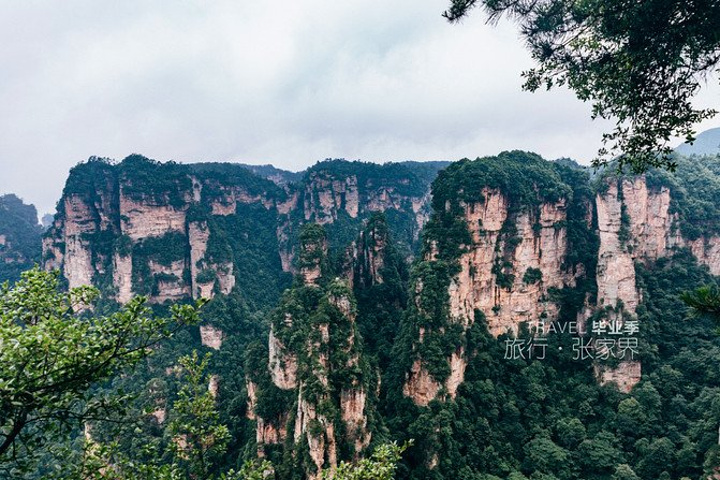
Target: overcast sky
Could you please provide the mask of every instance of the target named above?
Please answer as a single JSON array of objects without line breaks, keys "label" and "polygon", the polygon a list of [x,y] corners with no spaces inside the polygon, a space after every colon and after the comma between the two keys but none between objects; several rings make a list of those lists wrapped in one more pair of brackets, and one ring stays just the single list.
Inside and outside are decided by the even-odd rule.
[{"label": "overcast sky", "polygon": [[[604,125],[589,120],[589,108],[568,91],[522,93],[520,71],[533,66],[512,24],[488,25],[479,10],[460,25],[450,25],[439,15],[447,6],[447,0],[277,0],[269,3],[261,0],[0,0],[0,193],[13,192],[36,205],[41,213],[53,211],[70,167],[92,155],[121,159],[133,152],[160,160],[268,163],[296,171],[327,157],[374,161],[407,160],[449,160],[495,154],[506,149],[531,149],[550,159],[568,155],[586,164],[597,150]],[[719,105],[717,87],[704,92],[700,102]]]}]

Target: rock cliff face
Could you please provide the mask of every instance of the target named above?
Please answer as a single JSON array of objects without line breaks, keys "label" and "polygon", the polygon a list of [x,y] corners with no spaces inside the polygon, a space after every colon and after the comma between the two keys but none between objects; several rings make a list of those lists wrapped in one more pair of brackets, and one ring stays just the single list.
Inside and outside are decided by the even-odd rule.
[{"label": "rock cliff face", "polygon": [[[482,194],[486,201],[463,206],[465,220],[472,236],[472,243],[459,259],[461,271],[451,282],[449,289],[450,313],[458,322],[474,323],[474,311],[488,312],[488,323],[491,333],[496,336],[506,332],[517,333],[518,326],[524,321],[536,327],[541,315],[554,318],[557,314],[557,306],[548,300],[548,290],[572,285],[572,275],[563,269],[567,246],[566,225],[567,221],[565,199],[555,203],[543,203],[533,212],[523,212],[512,218],[508,217],[508,199],[498,190],[483,189]],[[510,240],[502,235],[503,227],[508,228],[505,222],[510,222],[516,233]],[[536,272],[537,279],[528,280],[528,272]],[[509,277],[508,270],[516,273]]]},{"label": "rock cliff face", "polygon": [[282,272],[295,272],[297,232],[303,222],[323,223],[333,232],[331,248],[342,247],[374,211],[394,212],[395,228],[401,231],[400,242],[409,254],[428,213],[430,174],[418,178],[409,167],[399,164],[384,166],[338,161],[320,163],[303,174],[286,175],[280,186],[253,173],[241,165],[221,164],[179,165],[157,163],[136,155],[116,164],[107,160],[93,159],[74,168],[67,183],[56,217],[43,242],[44,263],[47,268],[60,268],[71,287],[87,284],[98,285],[122,304],[136,294],[147,294],[157,303],[189,297],[211,298],[218,293],[229,294],[236,286],[242,288],[253,279],[242,257],[262,251],[264,272],[272,277],[273,289],[279,294],[284,277]]},{"label": "rock cliff face", "polygon": [[[557,318],[559,305],[550,298],[550,291],[574,286],[574,271],[565,265],[567,249],[567,199],[543,203],[533,210],[513,214],[509,213],[510,200],[498,189],[484,188],[481,193],[482,201],[474,203],[460,202],[461,216],[469,231],[470,241],[458,259],[459,272],[451,278],[447,289],[449,321],[466,329],[474,323],[476,312],[481,312],[487,320],[488,329],[495,337],[505,333],[517,334],[521,323],[537,328],[541,320]],[[416,404],[424,406],[437,397],[441,386],[422,365],[418,358],[413,364],[404,387],[405,395],[412,397]],[[450,398],[454,398],[458,387],[463,381],[467,362],[464,351],[460,346],[449,358],[449,375],[443,385]],[[436,252],[431,250],[426,259],[431,262]],[[507,230],[514,232],[512,236],[506,235]]]},{"label": "rock cliff face", "polygon": [[[233,255],[227,243],[216,237],[224,233],[214,220],[214,213],[224,216],[233,212],[217,212],[219,206],[231,196],[230,204],[234,210],[238,204],[255,206],[275,213],[277,199],[284,199],[283,192],[270,182],[258,179],[257,185],[248,185],[249,171],[228,167],[236,176],[222,176],[210,167],[195,173],[191,167],[172,164],[159,164],[137,156],[133,156],[117,164],[95,158],[74,168],[68,180],[56,218],[44,239],[45,265],[49,268],[60,268],[71,287],[86,284],[93,284],[105,289],[120,303],[126,302],[134,294],[146,294],[155,302],[175,301],[189,297],[211,297],[216,293],[230,293],[235,283]],[[217,179],[241,183],[230,187]]]},{"label": "rock cliff face", "polygon": [[[580,279],[595,286],[586,293],[584,305],[575,308],[580,331],[587,331],[590,317],[604,327],[613,324],[620,328],[629,320],[635,320],[635,310],[642,301],[636,278],[636,262],[648,265],[686,246],[712,273],[720,270],[720,245],[716,236],[687,240],[681,233],[681,219],[670,187],[656,182],[649,188],[646,177],[608,177],[600,180],[593,198],[587,187],[589,180],[569,182],[570,175],[559,167],[537,164],[543,175],[525,174],[527,183],[506,184],[479,160],[458,167],[454,178],[442,173],[438,182],[450,191],[434,191],[433,216],[430,223],[422,261],[416,268],[410,319],[405,328],[415,331],[414,360],[408,367],[402,392],[422,407],[435,398],[454,398],[458,387],[463,382],[468,352],[464,350],[463,332],[459,337],[447,335],[447,331],[466,332],[480,315],[492,335],[517,335],[522,325],[535,329],[557,320],[563,307],[562,292],[574,290]],[[598,365],[595,370],[601,383],[615,383],[621,391],[629,392],[641,378],[641,364],[633,359],[624,359],[617,368]],[[451,350],[444,364],[430,365],[421,352],[433,349]],[[455,244],[443,237],[454,228]],[[446,298],[440,305],[433,303],[439,294]],[[508,155],[506,169],[511,169],[514,159]],[[583,256],[577,256],[579,247],[583,248]]]},{"label": "rock cliff face", "polygon": [[262,418],[260,406],[264,400],[256,379],[248,379],[250,417],[256,420],[256,436],[261,454],[265,445],[275,444],[286,438],[286,432],[291,432],[295,450],[306,448],[311,462],[304,465],[309,478],[319,478],[321,469],[335,470],[342,451],[350,450],[355,458],[368,446],[371,436],[368,426],[365,368],[357,343],[355,302],[351,290],[340,280],[330,281],[324,274],[327,245],[323,228],[316,224],[309,224],[304,228],[301,238],[299,285],[286,292],[280,306],[274,314],[269,341],[268,373],[272,383],[264,387],[267,392],[276,389],[292,392],[292,402],[273,419]]},{"label": "rock cliff face", "polygon": [[218,350],[221,348],[223,341],[224,335],[223,331],[211,325],[200,325],[200,332],[202,346],[203,345],[213,349]]},{"label": "rock cliff face", "polygon": [[[604,182],[602,191],[597,194],[596,205],[600,242],[597,273],[597,309],[612,307],[616,310],[608,310],[607,322],[623,323],[628,316],[632,317],[642,300],[642,292],[637,288],[635,262],[649,264],[654,260],[672,255],[678,248],[688,247],[701,265],[707,265],[713,275],[720,273],[720,240],[717,236],[703,237],[691,241],[682,237],[680,229],[680,218],[677,212],[672,212],[671,190],[666,186],[649,188],[645,176],[631,178],[609,179]],[[615,383],[622,391],[629,392],[641,378],[641,366],[638,361],[622,361],[617,369],[600,368],[595,372],[603,383]]]},{"label": "rock cliff face", "polygon": [[[497,336],[506,333],[517,335],[522,324],[534,329],[558,316],[560,306],[554,292],[575,286],[575,277],[584,273],[583,266],[568,263],[568,208],[573,196],[571,187],[564,184],[554,171],[543,172],[554,183],[544,192],[532,180],[528,186],[520,184],[504,188],[489,174],[484,181],[481,172],[457,174],[450,172],[447,178],[438,179],[450,189],[434,192],[433,206],[434,210],[426,240],[423,262],[416,266],[410,320],[405,327],[418,332],[414,343],[415,359],[407,372],[403,392],[418,405],[424,406],[436,398],[454,399],[463,380],[468,362],[463,336],[481,316],[491,334]],[[430,365],[422,352],[438,349],[451,352],[444,363]],[[479,160],[460,167],[472,169],[482,165]],[[514,188],[527,192],[525,198],[519,198]],[[446,320],[439,322],[430,320],[443,315]],[[473,193],[468,192],[468,182],[472,182]],[[445,300],[437,304],[438,295]]]},{"label": "rock cliff face", "polygon": [[[157,303],[215,296],[199,333],[179,340],[216,350],[217,368],[208,386],[231,419],[243,410],[247,423],[238,428],[237,452],[253,447],[276,465],[281,479],[303,473],[314,480],[325,470],[366,454],[371,441],[384,437],[388,428],[399,438],[417,438],[408,462],[408,476],[450,478],[466,460],[463,476],[507,475],[507,465],[526,465],[516,453],[506,453],[507,438],[526,446],[541,426],[560,445],[562,438],[552,419],[575,417],[578,404],[593,396],[580,420],[590,433],[599,425],[589,414],[596,407],[616,409],[618,395],[605,396],[592,379],[630,394],[642,377],[664,379],[657,362],[641,364],[636,358],[605,362],[596,355],[584,363],[571,362],[571,339],[552,337],[551,328],[577,322],[581,338],[597,340],[594,329],[647,324],[648,332],[702,331],[663,323],[662,313],[680,288],[710,276],[694,263],[691,253],[713,273],[720,273],[720,210],[710,215],[713,193],[698,200],[677,175],[615,176],[607,172],[594,173],[562,162],[548,162],[525,152],[507,152],[495,158],[456,162],[439,175],[428,194],[429,169],[420,175],[401,165],[377,166],[347,162],[322,162],[296,177],[264,169],[271,181],[230,165],[163,165],[134,157],[119,164],[95,160],[74,169],[54,223],[44,241],[46,267],[60,266],[70,287],[91,282],[122,303],[141,292]],[[554,351],[543,365],[526,357],[502,359],[507,340],[539,341],[544,335],[550,339]],[[682,357],[667,355],[670,334],[658,335],[658,358],[675,358],[680,373]],[[165,421],[164,398],[153,414],[159,423]],[[684,307],[675,301],[672,318],[681,318]],[[179,378],[177,367],[157,370]],[[671,288],[675,275],[687,277]],[[0,234],[0,247],[10,241]],[[482,453],[475,448],[482,437]]]}]

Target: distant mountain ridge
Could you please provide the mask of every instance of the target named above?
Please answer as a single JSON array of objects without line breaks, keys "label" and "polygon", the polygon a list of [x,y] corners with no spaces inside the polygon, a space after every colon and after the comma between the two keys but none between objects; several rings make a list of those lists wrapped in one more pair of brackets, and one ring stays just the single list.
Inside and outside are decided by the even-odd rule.
[{"label": "distant mountain ridge", "polygon": [[720,126],[700,133],[693,144],[684,143],[678,146],[675,150],[675,152],[683,155],[713,155],[720,154]]},{"label": "distant mountain ridge", "polygon": [[33,205],[25,203],[13,193],[0,196],[0,282],[7,280],[13,281],[18,279],[21,272],[32,267],[36,263],[40,261],[42,228],[38,223],[37,211]]}]

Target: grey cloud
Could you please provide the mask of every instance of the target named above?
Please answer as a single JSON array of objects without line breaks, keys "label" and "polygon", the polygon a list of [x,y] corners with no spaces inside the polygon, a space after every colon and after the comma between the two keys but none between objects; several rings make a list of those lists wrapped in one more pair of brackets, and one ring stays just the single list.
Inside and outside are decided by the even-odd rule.
[{"label": "grey cloud", "polygon": [[452,159],[491,154],[510,148],[531,149],[548,157],[569,156],[587,161],[596,151],[603,125],[589,121],[589,109],[566,90],[532,95],[520,91],[520,71],[532,65],[512,25],[487,26],[480,11],[460,25],[448,25],[440,16],[447,1],[385,0],[285,0],[271,3],[242,0],[129,0],[125,1],[73,0],[62,2],[30,0],[23,2],[0,2],[0,103],[3,107],[0,117],[0,192],[14,192],[37,205],[40,213],[53,209],[70,166],[92,155],[121,158],[135,151],[160,160],[271,162],[282,168],[300,169],[324,157],[362,158],[369,161]]}]

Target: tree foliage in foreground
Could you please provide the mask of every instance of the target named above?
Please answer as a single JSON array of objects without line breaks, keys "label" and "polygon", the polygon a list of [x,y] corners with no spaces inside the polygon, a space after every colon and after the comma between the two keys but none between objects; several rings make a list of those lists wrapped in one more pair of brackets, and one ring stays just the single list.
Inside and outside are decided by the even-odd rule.
[{"label": "tree foliage in foreground", "polygon": [[[140,438],[142,445],[137,451],[125,452],[116,442],[105,443],[89,435],[84,438],[82,452],[68,452],[73,460],[57,468],[50,478],[61,480],[179,480],[187,479],[200,480],[261,480],[272,474],[272,466],[268,461],[258,462],[248,461],[237,471],[233,469],[218,474],[217,460],[226,452],[230,436],[227,426],[220,422],[216,406],[216,393],[208,389],[212,377],[206,373],[210,357],[208,353],[201,359],[195,350],[191,355],[181,357],[178,361],[178,368],[184,383],[169,413],[170,420],[165,431],[166,441],[162,443],[153,442],[151,438]],[[126,418],[126,424],[132,425],[147,418]],[[142,436],[141,430],[137,430],[134,434]]]},{"label": "tree foliage in foreground", "polygon": [[[58,469],[51,478],[59,480],[269,480],[275,477],[274,467],[268,460],[248,460],[237,470],[220,471],[219,465],[222,455],[226,453],[230,434],[226,425],[221,423],[217,410],[216,394],[209,389],[212,376],[206,373],[210,355],[200,358],[195,351],[190,355],[181,357],[178,362],[184,383],[168,415],[170,420],[166,431],[166,441],[164,449],[156,443],[147,442],[140,452],[123,452],[116,442],[106,443],[99,442],[89,436],[85,438],[83,452],[74,455],[75,459]],[[393,443],[378,446],[370,457],[356,463],[342,462],[335,471],[325,470],[321,476],[323,480],[392,480],[402,454],[413,442],[408,442],[401,446]]]},{"label": "tree foliage in foreground", "polygon": [[708,285],[700,287],[693,291],[685,292],[682,296],[683,301],[697,313],[701,315],[708,315],[720,324],[720,289],[715,285]]},{"label": "tree foliage in foreground", "polygon": [[620,167],[628,166],[635,172],[645,171],[650,165],[674,169],[669,142],[675,136],[684,137],[688,141],[694,141],[693,125],[716,114],[715,109],[701,109],[693,106],[692,101],[706,78],[716,70],[720,56],[720,3],[716,0],[646,0],[631,2],[620,0],[451,0],[451,6],[443,15],[451,21],[457,21],[465,16],[472,7],[482,5],[494,21],[504,14],[517,22],[534,58],[540,66],[523,73],[526,81],[523,88],[530,91],[564,85],[574,90],[580,100],[593,102],[592,118],[615,119],[615,130],[602,136],[604,145],[594,163],[598,165],[606,162],[610,156],[620,155]]},{"label": "tree foliage in foreground", "polygon": [[323,480],[391,480],[394,478],[397,465],[401,458],[402,454],[413,442],[409,441],[402,445],[395,443],[384,444],[377,447],[374,451],[370,458],[362,459],[356,464],[342,461],[335,472],[325,471],[322,476]]},{"label": "tree foliage in foreground", "polygon": [[59,272],[46,272],[36,268],[22,274],[22,278],[12,287],[7,283],[0,287],[0,471],[29,468],[32,458],[44,445],[61,441],[85,422],[107,418],[111,413],[121,411],[126,401],[125,396],[118,394],[95,395],[94,386],[132,368],[151,352],[151,347],[173,334],[175,330],[185,325],[196,323],[198,319],[196,308],[190,305],[175,305],[167,318],[153,317],[144,297],[137,297],[111,315],[92,314],[92,306],[99,293],[97,289],[90,287],[75,288],[66,293],[60,292]]}]

